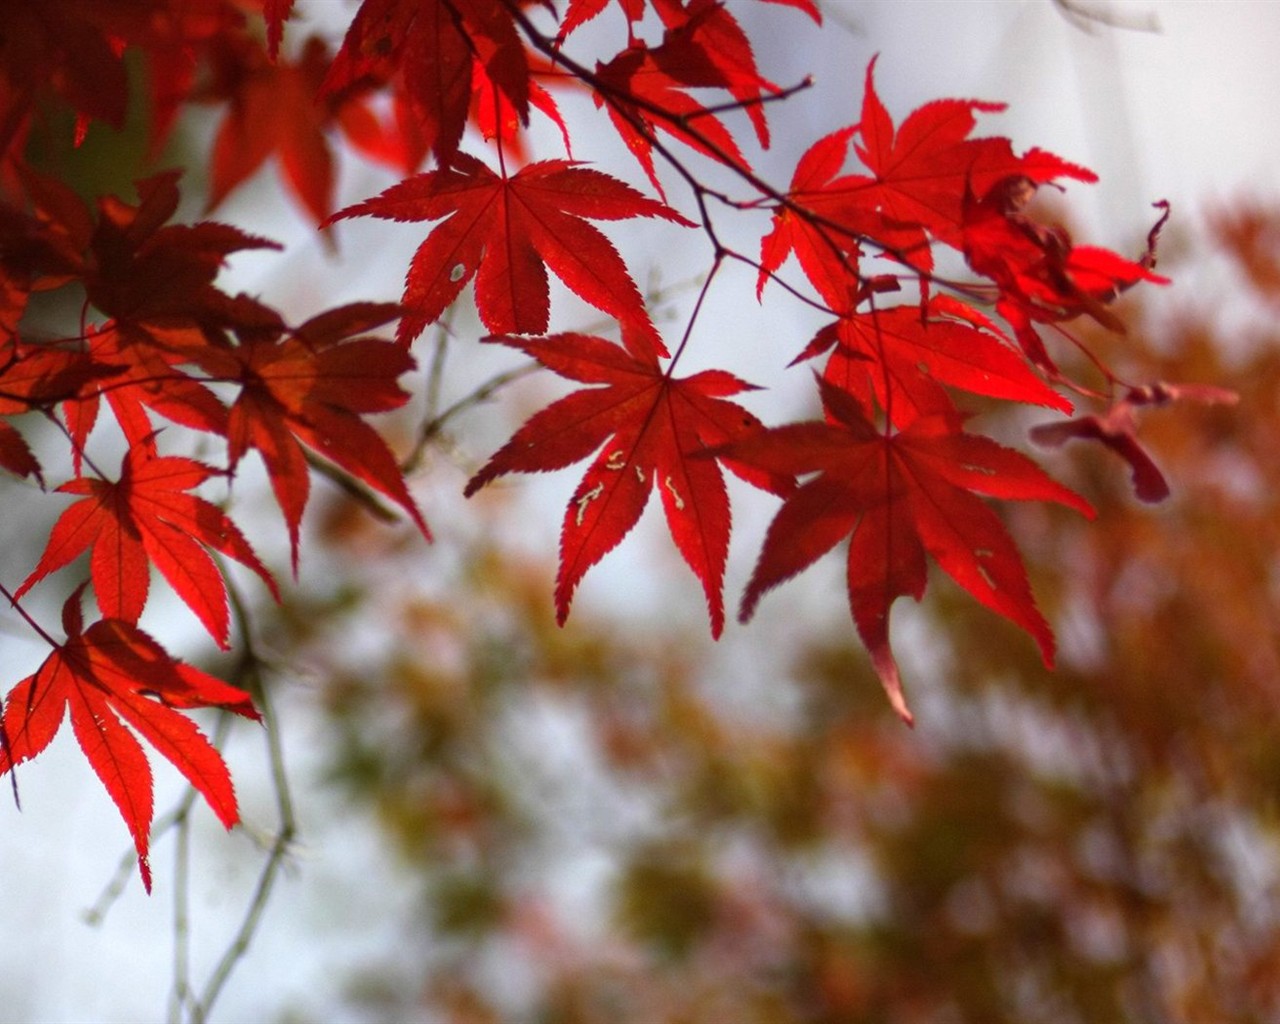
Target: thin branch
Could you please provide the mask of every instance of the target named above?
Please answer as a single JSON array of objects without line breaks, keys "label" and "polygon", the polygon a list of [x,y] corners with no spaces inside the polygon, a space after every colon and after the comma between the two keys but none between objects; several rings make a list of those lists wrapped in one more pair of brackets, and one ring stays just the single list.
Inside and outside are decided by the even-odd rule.
[{"label": "thin branch", "polygon": [[532,361],[496,375],[424,423],[413,450],[402,465],[403,472],[408,473],[420,466],[426,448],[440,435],[449,421],[463,412],[490,399],[495,393],[507,385],[540,369],[540,364]]},{"label": "thin branch", "polygon": [[190,1019],[195,1024],[204,1024],[227,980],[246,954],[257,931],[278,874],[290,852],[297,833],[296,818],[289,785],[278,719],[268,687],[259,686],[258,697],[264,724],[273,785],[276,793],[279,828],[269,849],[267,858],[241,924],[207,981],[198,1001],[192,1005]]},{"label": "thin branch", "polygon": [[1134,10],[1131,4],[1124,4],[1122,9],[1117,9],[1118,5],[1110,3],[1089,2],[1089,0],[1052,0],[1053,5],[1059,9],[1065,19],[1082,31],[1091,34],[1098,25],[1108,28],[1149,33],[1160,33],[1162,29],[1157,13],[1151,10]]},{"label": "thin branch", "polygon": [[813,87],[815,83],[812,75],[808,75],[797,84],[766,94],[741,100],[728,101],[720,104],[705,106],[694,112],[683,116],[683,120],[690,121],[706,116],[714,116],[721,113],[733,112],[767,104],[785,101],[796,95]]},{"label": "thin branch", "polygon": [[248,611],[238,589],[229,587],[230,602],[244,640],[244,653],[236,677],[243,687],[254,694],[261,712],[278,816],[278,829],[272,841],[255,889],[240,925],[209,977],[199,998],[191,1004],[189,1018],[192,1024],[204,1024],[227,981],[247,952],[256,933],[280,870],[290,852],[297,833],[297,822],[285,761],[280,726],[270,689],[261,677],[263,662],[254,649]]},{"label": "thin branch", "polygon": [[332,482],[363,506],[372,515],[379,520],[388,523],[399,523],[402,518],[399,512],[384,503],[380,496],[373,490],[340,467],[320,457],[308,449],[304,449],[304,456],[309,468]]}]

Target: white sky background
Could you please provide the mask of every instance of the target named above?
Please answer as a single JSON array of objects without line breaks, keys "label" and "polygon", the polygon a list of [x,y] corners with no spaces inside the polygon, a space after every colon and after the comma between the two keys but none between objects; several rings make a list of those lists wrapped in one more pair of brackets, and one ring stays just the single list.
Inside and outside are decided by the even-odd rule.
[{"label": "white sky background", "polygon": [[[1280,90],[1280,4],[1269,2],[1127,2],[1101,6],[1136,18],[1155,15],[1160,33],[1075,28],[1046,0],[972,3],[955,0],[828,3],[828,25],[820,32],[794,11],[734,3],[755,38],[763,71],[785,86],[814,71],[818,88],[774,112],[775,151],[761,166],[781,186],[800,150],[826,131],[857,120],[864,69],[878,52],[877,85],[896,121],[929,98],[954,97],[1007,101],[1010,111],[983,119],[981,133],[1010,135],[1018,149],[1040,146],[1094,169],[1102,180],[1095,186],[1072,185],[1067,197],[1081,240],[1129,250],[1140,244],[1154,216],[1148,204],[1163,197],[1174,203],[1175,227],[1196,225],[1206,206],[1252,193],[1280,201],[1280,128],[1274,117]],[[79,913],[93,902],[127,844],[126,833],[108,799],[67,734],[21,774],[23,812],[0,791],[0,1019],[114,1021],[158,1019],[163,1013],[170,977],[171,845],[161,841],[153,855],[157,896],[142,898],[136,882],[100,928],[84,926]],[[288,738],[307,849],[296,874],[278,886],[254,950],[233,979],[214,1016],[227,1021],[270,1019],[286,1007],[307,1008],[333,1020],[324,1002],[335,974],[393,942],[398,898],[370,831],[336,815],[307,772],[310,721],[298,706]],[[339,271],[322,255],[236,258],[231,290],[246,288],[304,312],[317,281],[324,279],[331,301],[398,298],[402,269],[423,231],[377,223],[344,231],[346,251],[370,253]],[[765,309],[755,308],[749,274],[728,278],[700,325],[734,346],[733,366],[746,378],[770,384],[814,327],[779,290],[768,291]],[[220,840],[208,814],[194,836],[198,852],[193,904],[198,940],[216,946],[237,917],[256,870],[242,837]],[[633,537],[590,574],[577,600],[616,604],[622,592],[631,600],[665,531],[658,516],[649,515],[644,535]],[[245,189],[215,215],[303,247],[311,233],[296,217],[266,223],[263,212],[278,199],[273,179],[260,197]],[[539,482],[523,538],[549,551],[555,546],[560,510],[577,477],[572,470]],[[774,505],[757,502],[735,510],[736,539],[726,598],[733,608]],[[260,749],[246,734],[229,752],[249,821],[271,827]],[[806,597],[798,587],[785,609],[778,595],[764,599],[759,619],[795,617],[796,601],[846,617],[836,559],[828,559]],[[660,600],[701,617],[697,583],[670,559]],[[342,202],[354,202],[388,183],[365,169],[346,169]],[[751,661],[741,650],[769,636],[764,620],[747,630],[729,627],[726,658]],[[771,53],[751,26],[793,29],[786,52]],[[690,242],[685,272],[669,258],[662,279],[677,280],[703,263],[705,250]],[[443,522],[460,507],[437,501],[431,484],[422,499],[429,522]],[[178,792],[171,772],[156,759],[159,810]],[[472,450],[479,459],[504,438],[493,426]],[[669,198],[680,206],[686,199],[673,185]],[[777,338],[767,346],[752,340],[762,333]],[[616,172],[642,183],[625,163]],[[460,490],[461,473],[446,485]],[[605,226],[620,243],[625,233]]]}]

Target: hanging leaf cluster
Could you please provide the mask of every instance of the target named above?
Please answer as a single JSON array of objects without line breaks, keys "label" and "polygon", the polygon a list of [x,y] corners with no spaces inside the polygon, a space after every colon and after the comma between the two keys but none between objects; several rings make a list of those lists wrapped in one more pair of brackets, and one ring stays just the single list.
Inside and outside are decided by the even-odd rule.
[{"label": "hanging leaf cluster", "polygon": [[[46,748],[69,710],[74,735],[126,821],[146,883],[153,784],[139,735],[181,770],[229,828],[239,819],[229,774],[218,753],[181,711],[208,705],[255,717],[250,696],[179,661],[139,625],[160,579],[222,648],[234,644],[225,562],[244,565],[278,598],[277,583],[221,500],[248,458],[265,468],[297,569],[311,475],[318,461],[399,509],[425,538],[431,536],[400,461],[369,420],[404,405],[419,338],[457,301],[472,301],[490,337],[579,386],[532,416],[465,485],[470,496],[500,476],[588,465],[565,502],[554,604],[562,623],[582,577],[627,536],[656,490],[675,546],[704,590],[712,634],[723,631],[732,515],[724,470],[782,500],[738,607],[745,622],[771,591],[846,541],[851,618],[895,710],[912,721],[891,640],[890,611],[899,597],[922,598],[933,562],[981,603],[1025,630],[1051,664],[1054,633],[1037,608],[1019,553],[989,500],[1052,502],[1091,516],[1089,504],[1019,452],[975,431],[974,414],[992,403],[1018,403],[1070,416],[1033,432],[1043,444],[1095,439],[1130,463],[1140,499],[1159,500],[1169,487],[1136,435],[1142,408],[1179,399],[1230,400],[1211,387],[1123,382],[1096,357],[1085,381],[1058,367],[1071,322],[1082,317],[1123,335],[1116,299],[1133,286],[1166,282],[1155,270],[1159,217],[1143,251],[1127,255],[1081,244],[1034,214],[1037,189],[1094,182],[1094,174],[1064,158],[978,131],[1001,104],[940,98],[895,121],[876,91],[873,59],[849,124],[812,142],[784,187],[759,176],[754,154],[771,143],[770,117],[805,91],[773,83],[761,68],[737,6],[710,0],[574,0],[536,5],[519,0],[362,0],[341,39],[303,34],[292,0],[50,0],[5,6],[0,44],[0,467],[65,501],[25,580],[0,583],[14,617],[51,647],[40,669],[11,687],[0,720],[0,770],[9,771]],[[359,301],[291,323],[263,298],[221,290],[218,273],[234,254],[277,246],[223,222],[178,223],[179,173],[161,168],[136,183],[136,196],[83,198],[28,160],[28,140],[67,113],[76,144],[142,110],[153,160],[191,104],[218,110],[208,161],[208,210],[271,162],[297,207],[333,240],[354,217],[424,224],[398,303]],[[742,339],[708,353],[698,314],[728,260],[754,267],[758,301],[804,303],[826,318],[789,372],[812,378],[815,419],[766,427],[746,405],[756,389],[726,366]],[[707,248],[707,277],[677,345],[667,344],[612,234],[644,218]],[[353,154],[390,169],[400,180],[378,195],[337,209],[337,166]],[[33,296],[59,292],[82,307],[80,331],[57,337],[31,328]],[[551,276],[617,327],[598,336],[566,329],[552,303]],[[78,584],[64,604],[61,642],[23,605],[30,592],[61,576]],[[576,159],[569,144],[614,131],[636,165],[611,174]],[[66,458],[46,466],[22,423],[56,424]],[[726,247],[717,228],[731,217],[758,224],[759,252]],[[616,51],[579,48],[580,28],[598,17],[617,26]],[[530,120],[549,120],[565,152],[536,155]],[[570,119],[556,100],[571,90],[594,101]],[[945,252],[969,268],[963,281],[938,273]],[[822,21],[811,0],[787,0],[799,20]],[[707,370],[678,372],[695,347]],[[181,446],[200,436],[200,459]]]}]

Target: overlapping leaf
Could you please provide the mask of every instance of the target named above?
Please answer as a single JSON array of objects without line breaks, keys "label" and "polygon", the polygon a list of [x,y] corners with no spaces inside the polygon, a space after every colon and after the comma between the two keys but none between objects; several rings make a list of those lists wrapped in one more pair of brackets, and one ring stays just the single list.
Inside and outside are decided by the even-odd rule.
[{"label": "overlapping leaf", "polygon": [[90,549],[90,566],[95,595],[104,617],[136,624],[148,597],[150,565],[156,566],[221,647],[227,647],[229,624],[226,592],[221,570],[205,551],[205,547],[234,559],[257,572],[278,599],[275,583],[235,524],[216,506],[190,492],[216,474],[211,467],[187,458],[155,455],[150,444],[137,444],[125,454],[117,482],[81,476],[57,488],[60,492],[82,496],[57,519],[41,559],[14,596],[18,599],[39,581]]},{"label": "overlapping leaf", "polygon": [[843,391],[858,398],[869,417],[876,405],[887,410],[895,426],[904,427],[922,416],[954,414],[957,410],[946,389],[951,388],[1004,400],[1031,403],[1071,412],[1072,405],[1038,377],[995,324],[947,296],[937,295],[925,307],[905,305],[853,314],[823,328],[795,361],[832,349],[823,376]]},{"label": "overlapping leaf", "polygon": [[[83,402],[95,382],[115,373],[114,367],[100,363],[84,352],[23,342],[13,333],[0,340],[0,416],[7,417],[39,409],[49,412],[58,404],[73,398]],[[0,466],[20,476],[33,476],[40,480],[40,466],[20,432],[6,420],[0,419]]]},{"label": "overlapping leaf", "polygon": [[733,40],[739,33],[737,23],[720,4],[694,3],[687,10],[672,4],[667,14],[668,26],[661,44],[654,46],[635,41],[607,62],[598,62],[596,103],[607,107],[611,122],[660,195],[664,193],[653,160],[653,142],[659,129],[708,157],[731,166],[749,167],[738,145],[724,123],[688,90],[702,88],[724,88],[757,111],[753,118],[758,133],[767,140],[762,113],[754,105],[763,92],[775,88],[756,71],[749,47],[745,52],[735,43],[736,55],[720,49],[724,35]]},{"label": "overlapping leaf", "polygon": [[[716,460],[698,456],[761,428],[757,418],[727,398],[753,387],[724,371],[705,371],[680,380],[661,371],[656,359],[639,359],[612,342],[584,335],[566,334],[542,339],[492,338],[526,353],[560,375],[594,387],[578,390],[531,417],[467,484],[468,496],[495,478],[510,472],[538,472],[564,468],[600,450],[567,505],[561,533],[561,564],[556,586],[557,616],[564,622],[575,590],[586,571],[616,546],[636,524],[654,488],[659,490],[672,539],[704,588],[714,636],[723,629],[723,578],[730,531],[730,507],[723,476]],[[783,494],[792,486],[788,472],[759,471],[724,458],[724,465],[758,486]]]},{"label": "overlapping leaf", "polygon": [[972,270],[994,280],[999,290],[998,312],[1009,322],[1028,357],[1046,369],[1056,369],[1031,323],[1069,320],[1084,313],[1111,330],[1124,333],[1123,322],[1106,306],[1124,291],[1141,281],[1167,285],[1168,279],[1153,272],[1155,239],[1168,211],[1149,235],[1148,250],[1141,261],[1129,260],[1109,250],[1090,246],[1075,246],[1069,234],[1060,227],[1038,224],[1022,211],[1036,190],[1033,181],[1016,176],[1002,179],[979,198],[966,194],[964,207],[963,250]]},{"label": "overlapping leaf", "polygon": [[[612,0],[568,0],[557,41],[562,41],[583,24],[599,15]],[[614,0],[622,10],[629,23],[633,25],[642,20],[649,5],[645,0]],[[817,23],[821,23],[821,12],[813,0],[767,0],[771,2],[794,7],[806,13]],[[661,12],[679,6],[671,0],[651,4]]]},{"label": "overlapping leaf", "polygon": [[323,85],[324,95],[335,96],[363,82],[387,82],[399,76],[425,146],[444,167],[453,163],[467,119],[473,85],[473,61],[478,59],[489,80],[506,97],[522,124],[528,121],[529,93],[529,65],[511,13],[502,3],[487,0],[364,0],[352,21]]},{"label": "overlapping leaf", "polygon": [[856,277],[860,252],[855,230],[839,226],[848,200],[847,192],[856,179],[841,175],[855,128],[848,127],[829,134],[816,142],[801,157],[793,174],[787,196],[793,205],[781,207],[774,214],[770,230],[762,240],[760,269],[757,284],[757,298],[761,297],[767,279],[780,268],[789,255],[794,253],[802,269],[819,294],[832,310],[839,312],[851,311],[856,304],[850,297],[857,288]]},{"label": "overlapping leaf", "polygon": [[397,461],[381,436],[364,419],[364,415],[397,409],[409,398],[396,381],[416,364],[404,346],[361,335],[397,316],[400,307],[384,304],[355,304],[322,313],[284,337],[256,336],[235,347],[193,349],[190,357],[216,379],[237,383],[242,387],[228,415],[229,456],[233,468],[250,448],[261,453],[290,534],[295,570],[300,523],[311,487],[304,445],[401,506],[428,538],[429,530],[409,491]]}]

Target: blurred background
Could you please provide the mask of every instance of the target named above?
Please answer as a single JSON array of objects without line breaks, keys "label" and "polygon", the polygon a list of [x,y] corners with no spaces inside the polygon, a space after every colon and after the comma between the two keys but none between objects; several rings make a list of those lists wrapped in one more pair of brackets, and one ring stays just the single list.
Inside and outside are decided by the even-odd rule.
[{"label": "blurred background", "polygon": [[[838,555],[766,597],[755,622],[709,641],[701,595],[654,514],[584,582],[566,628],[555,626],[551,597],[560,514],[581,470],[504,483],[464,502],[464,481],[533,409],[565,391],[547,374],[530,377],[450,423],[413,479],[437,542],[376,520],[336,487],[320,487],[309,510],[301,573],[281,606],[254,606],[255,645],[279,720],[291,835],[256,933],[213,1009],[213,1020],[575,1024],[990,1024],[1280,1021],[1280,353],[1280,137],[1271,116],[1280,87],[1280,7],[1272,3],[915,2],[825,4],[822,30],[784,8],[739,11],[766,74],[785,86],[813,71],[817,87],[773,111],[774,146],[758,166],[783,185],[798,154],[824,132],[858,119],[866,63],[878,52],[877,85],[896,122],[926,100],[946,96],[1009,102],[980,129],[1091,166],[1102,182],[1058,196],[1053,207],[1080,241],[1140,253],[1160,199],[1173,203],[1159,267],[1175,284],[1126,297],[1127,337],[1072,325],[1120,373],[1136,380],[1202,381],[1238,390],[1237,408],[1185,406],[1148,413],[1141,430],[1175,492],[1157,508],[1134,501],[1125,465],[1094,446],[1067,447],[1042,461],[1098,507],[1096,523],[1047,507],[1003,509],[1060,642],[1058,670],[1047,673],[1030,641],[935,573],[923,605],[895,607],[895,640],[918,725],[908,731],[891,712],[850,624]],[[226,836],[203,808],[154,843],[155,895],[142,896],[115,811],[66,734],[21,776],[23,810],[1,809],[0,1016],[7,1020],[143,1020],[174,1012],[174,982],[201,988],[237,935],[281,826],[282,800],[262,728],[237,722],[224,741],[246,825]],[[286,256],[237,255],[223,287],[260,294],[293,316],[355,298],[395,300],[421,225],[344,224],[327,250],[268,169],[231,195],[214,215],[286,243]],[[820,324],[774,289],[759,310],[745,301],[753,274],[719,280],[690,355],[771,385]],[[638,279],[660,295],[663,327],[680,332],[706,252],[697,241],[675,250],[656,233],[611,231]],[[444,406],[513,363],[508,353],[477,349],[474,315],[462,310],[421,352],[447,351]],[[735,605],[776,502],[739,488],[726,599]],[[237,483],[235,515],[284,580],[288,557],[270,498],[251,477]],[[341,164],[340,205],[385,188],[391,177],[351,158]],[[813,413],[785,383],[752,408],[770,423]],[[578,155],[643,185],[607,141],[584,138]],[[292,43],[349,8],[304,2]],[[20,579],[39,550],[23,539],[7,541],[2,571]],[[174,154],[206,152],[213,121],[194,119]],[[157,809],[183,799],[177,777],[157,764]],[[986,413],[984,426],[1017,438],[1035,418]],[[401,452],[413,445],[413,416],[386,425]],[[193,629],[186,657],[223,670]],[[14,640],[11,676],[31,670]],[[556,317],[573,317],[570,296],[555,294]],[[753,252],[762,221],[734,240]],[[589,31],[617,38],[606,17]]]}]

